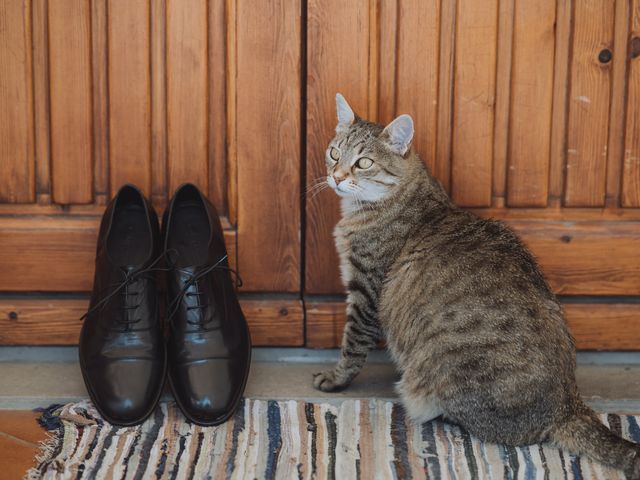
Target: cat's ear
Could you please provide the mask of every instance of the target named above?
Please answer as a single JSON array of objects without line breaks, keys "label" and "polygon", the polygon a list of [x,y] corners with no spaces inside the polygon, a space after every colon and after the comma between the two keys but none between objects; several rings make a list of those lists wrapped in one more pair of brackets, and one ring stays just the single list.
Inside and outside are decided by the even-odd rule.
[{"label": "cat's ear", "polygon": [[380,136],[380,137],[388,146],[392,151],[402,156],[406,153],[411,145],[414,133],[414,124],[411,116],[407,114],[404,114],[399,116],[386,126]]},{"label": "cat's ear", "polygon": [[338,123],[336,127],[336,132],[349,128],[354,122],[356,117],[355,114],[342,94],[338,93],[336,95],[336,107]]}]

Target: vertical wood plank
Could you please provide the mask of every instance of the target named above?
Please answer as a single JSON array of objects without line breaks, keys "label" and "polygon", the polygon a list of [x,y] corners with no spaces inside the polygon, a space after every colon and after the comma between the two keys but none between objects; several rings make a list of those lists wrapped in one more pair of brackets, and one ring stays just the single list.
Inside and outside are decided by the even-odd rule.
[{"label": "vertical wood plank", "polygon": [[398,0],[381,0],[379,11],[379,48],[378,57],[379,79],[377,96],[378,94],[378,120],[383,123],[389,123],[396,116],[396,66],[397,58],[398,24],[397,20],[399,7]]},{"label": "vertical wood plank", "polygon": [[3,180],[0,184],[0,201],[12,203],[26,203],[33,202],[35,198],[35,178],[32,73],[31,8],[31,2],[24,0],[8,0],[0,3],[0,168]]},{"label": "vertical wood plank", "polygon": [[543,207],[547,205],[553,87],[555,11],[556,7],[555,0],[531,0],[516,2],[514,24],[511,103],[509,130],[509,160],[507,201],[509,206],[520,207]]},{"label": "vertical wood plank", "polygon": [[379,100],[378,93],[380,85],[380,64],[381,32],[380,17],[381,9],[379,4],[380,0],[369,0],[368,10],[369,14],[369,66],[368,71],[369,75],[368,82],[368,86],[369,90],[368,97],[369,102],[368,107],[368,116],[370,121],[379,122]]},{"label": "vertical wood plank", "polygon": [[208,3],[209,20],[209,105],[209,198],[217,208],[220,214],[226,214],[227,173],[226,168],[226,70],[226,53],[225,49],[226,31],[225,5],[223,1],[217,1]]},{"label": "vertical wood plank", "polygon": [[607,0],[593,0],[586,2],[576,2],[574,6],[574,24],[571,70],[571,83],[568,128],[566,172],[565,205],[570,207],[585,206],[603,206],[605,195],[606,167],[608,135],[608,124],[611,78],[611,61],[606,63],[599,61],[599,55],[605,49],[611,50],[613,46],[614,2]]},{"label": "vertical wood plank", "polygon": [[237,6],[237,98],[238,226],[238,266],[244,281],[243,290],[248,291],[300,292],[300,198],[301,66],[301,6],[297,0],[278,0],[271,2],[239,2]]},{"label": "vertical wood plank", "polygon": [[491,206],[492,188],[493,139],[494,120],[497,19],[497,0],[473,0],[458,3],[456,33],[456,50],[455,65],[452,167],[452,199],[462,206]]},{"label": "vertical wood plank", "polygon": [[237,75],[237,5],[236,0],[225,0],[226,48],[226,73],[225,77],[226,85],[226,152],[227,190],[228,212],[229,221],[233,225],[237,225],[237,204],[238,200],[237,175],[237,127],[236,116],[237,104],[236,91]]},{"label": "vertical wood plank", "polygon": [[[308,4],[307,51],[307,125],[306,129],[307,189],[326,178],[325,150],[329,141],[335,134],[336,119],[335,104],[335,93],[342,93],[357,113],[364,118],[369,116],[368,108],[369,4],[367,0],[344,2],[337,0],[310,0]],[[333,229],[339,218],[339,204],[337,196],[331,190],[318,193],[310,193],[306,198],[306,267],[305,290],[310,293],[337,293],[343,291],[338,272],[338,262],[332,235]]]},{"label": "vertical wood plank", "polygon": [[151,51],[151,157],[152,165],[151,169],[152,199],[154,206],[163,208],[167,200],[167,132],[166,77],[166,0],[151,0],[151,43],[150,47]]},{"label": "vertical wood plank", "polygon": [[208,63],[207,2],[203,0],[167,0],[167,106],[168,178],[170,195],[182,182],[193,182],[204,191],[208,191],[208,121],[207,117],[208,97]]},{"label": "vertical wood plank", "polygon": [[94,200],[96,204],[103,205],[107,203],[109,194],[109,141],[108,68],[108,47],[107,2],[103,0],[91,0],[91,40],[92,44],[91,57],[92,62],[93,130],[93,167],[94,189]]},{"label": "vertical wood plank", "polygon": [[630,0],[616,2],[615,9],[614,44],[612,66],[611,96],[609,120],[609,132],[607,156],[606,185],[606,193],[605,206],[613,208],[617,208],[620,204],[620,197],[625,130],[626,86],[628,57],[626,53],[628,44],[628,37],[630,25]]},{"label": "vertical wood plank", "polygon": [[38,203],[49,203],[51,199],[50,160],[50,119],[49,96],[48,39],[48,5],[46,1],[32,3],[33,36],[34,122],[35,145],[36,183],[36,192],[38,196]]},{"label": "vertical wood plank", "polygon": [[91,30],[90,3],[86,0],[70,0],[62,2],[49,2],[49,48],[50,84],[52,181],[53,200],[59,204],[92,203],[93,178],[92,125],[91,46]]},{"label": "vertical wood plank", "polygon": [[623,207],[640,207],[640,0],[633,0],[631,16],[631,27],[629,53],[628,93],[627,98],[626,129],[624,145],[624,155],[621,202]]},{"label": "vertical wood plank", "polygon": [[515,7],[515,0],[500,0],[498,16],[498,28],[496,70],[496,95],[494,141],[493,182],[493,206],[499,208],[505,207],[507,170],[508,158],[511,93],[513,54],[513,42]]},{"label": "vertical wood plank", "polygon": [[552,118],[552,129],[550,151],[549,194],[549,207],[557,207],[561,204],[564,188],[566,150],[568,107],[569,68],[572,22],[572,0],[558,0],[556,11],[556,24],[553,99]]},{"label": "vertical wood plank", "polygon": [[435,167],[433,173],[440,181],[448,193],[451,189],[451,173],[453,98],[453,85],[454,73],[457,1],[441,1],[439,44],[439,70],[437,112],[437,134],[435,139],[436,149]]},{"label": "vertical wood plank", "polygon": [[412,115],[415,124],[414,147],[432,172],[435,168],[437,123],[439,36],[439,2],[434,0],[425,1],[419,0],[400,1],[398,15],[398,29],[397,102],[397,114],[408,113]]},{"label": "vertical wood plank", "polygon": [[108,0],[108,63],[109,87],[110,183],[112,196],[125,183],[134,183],[147,194],[151,194],[150,175],[151,160],[150,99],[150,5],[148,1],[122,2],[118,0]]}]

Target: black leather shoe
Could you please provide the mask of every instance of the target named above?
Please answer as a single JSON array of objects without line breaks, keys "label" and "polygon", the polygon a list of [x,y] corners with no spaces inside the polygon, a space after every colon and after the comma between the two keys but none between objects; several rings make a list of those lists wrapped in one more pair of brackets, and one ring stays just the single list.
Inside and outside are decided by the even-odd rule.
[{"label": "black leather shoe", "polygon": [[82,373],[90,397],[103,418],[112,424],[126,426],[140,423],[152,413],[162,392],[166,370],[166,353],[159,315],[158,301],[159,297],[156,284],[156,266],[159,262],[159,229],[157,215],[139,190],[131,185],[124,185],[108,206],[102,220],[98,240],[93,291],[89,308],[80,335],[79,354]]},{"label": "black leather shoe", "polygon": [[164,216],[163,230],[169,270],[167,277],[167,316],[170,327],[168,343],[168,376],[176,401],[187,418],[195,423],[208,426],[223,423],[233,414],[241,399],[249,371],[251,348],[249,330],[235,293],[228,263],[222,228],[215,208],[193,184],[185,184],[178,188]]}]

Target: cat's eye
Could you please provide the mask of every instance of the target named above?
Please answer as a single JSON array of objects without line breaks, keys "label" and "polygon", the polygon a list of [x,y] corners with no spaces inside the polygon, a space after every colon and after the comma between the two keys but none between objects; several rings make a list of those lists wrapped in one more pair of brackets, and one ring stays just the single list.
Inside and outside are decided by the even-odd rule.
[{"label": "cat's eye", "polygon": [[340,157],[340,153],[339,152],[336,148],[332,147],[331,146],[330,153],[331,160],[338,161]]},{"label": "cat's eye", "polygon": [[373,164],[373,160],[369,158],[365,157],[358,159],[356,163],[355,162],[355,167],[361,169],[366,169],[370,168]]}]

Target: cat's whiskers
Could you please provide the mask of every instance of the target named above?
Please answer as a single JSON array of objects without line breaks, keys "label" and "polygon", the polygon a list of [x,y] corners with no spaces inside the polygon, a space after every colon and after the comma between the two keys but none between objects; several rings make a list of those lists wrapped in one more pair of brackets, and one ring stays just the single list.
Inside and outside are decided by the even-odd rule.
[{"label": "cat's whiskers", "polygon": [[326,189],[329,188],[329,185],[325,183],[324,185],[321,185],[313,191],[311,196],[308,197],[308,200],[312,200],[314,198],[320,193]]},{"label": "cat's whiskers", "polygon": [[309,200],[315,197],[316,195],[329,186],[327,182],[327,176],[322,176],[324,177],[319,177],[313,180],[309,186],[305,190],[302,194],[301,197],[309,196]]}]

